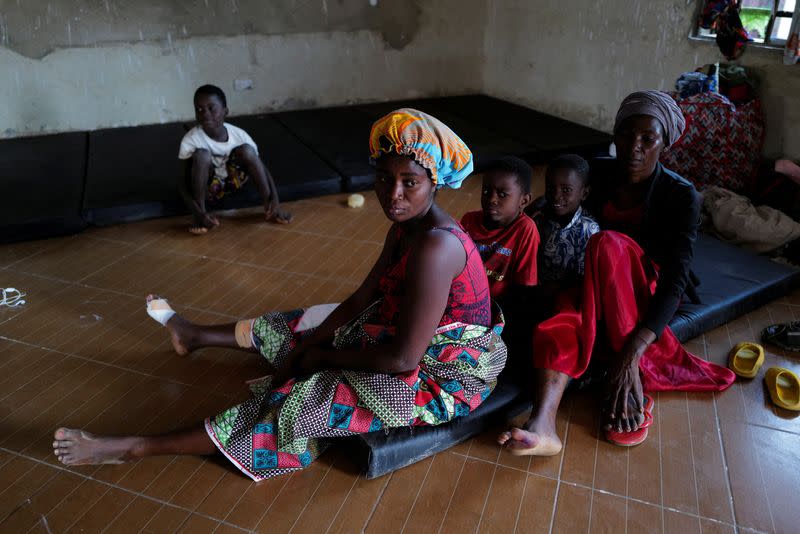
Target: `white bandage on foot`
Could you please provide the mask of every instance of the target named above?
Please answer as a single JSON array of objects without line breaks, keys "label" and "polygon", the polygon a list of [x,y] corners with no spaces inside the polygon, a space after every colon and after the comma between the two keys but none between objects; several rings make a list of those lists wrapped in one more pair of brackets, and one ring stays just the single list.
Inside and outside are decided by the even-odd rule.
[{"label": "white bandage on foot", "polygon": [[253,347],[252,331],[254,319],[249,319],[245,320],[241,320],[236,323],[235,334],[236,341],[239,347],[246,349]]},{"label": "white bandage on foot", "polygon": [[171,308],[166,299],[153,299],[147,303],[147,312],[149,316],[164,326],[174,314],[175,316],[175,311]]}]

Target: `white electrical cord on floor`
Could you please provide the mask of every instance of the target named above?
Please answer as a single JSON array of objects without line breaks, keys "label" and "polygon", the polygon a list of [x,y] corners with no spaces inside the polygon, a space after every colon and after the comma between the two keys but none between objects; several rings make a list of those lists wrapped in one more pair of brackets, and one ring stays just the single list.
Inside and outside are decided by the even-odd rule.
[{"label": "white electrical cord on floor", "polygon": [[0,301],[0,307],[5,306],[13,308],[22,305],[26,304],[26,301],[21,298],[27,295],[13,287],[6,288],[0,288],[2,291],[2,298]]}]

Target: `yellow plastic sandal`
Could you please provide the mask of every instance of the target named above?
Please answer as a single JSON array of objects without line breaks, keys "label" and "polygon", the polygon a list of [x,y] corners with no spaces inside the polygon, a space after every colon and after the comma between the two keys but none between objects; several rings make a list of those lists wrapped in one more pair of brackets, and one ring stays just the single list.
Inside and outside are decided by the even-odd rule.
[{"label": "yellow plastic sandal", "polygon": [[779,367],[772,367],[767,370],[764,379],[771,397],[773,403],[780,407],[789,410],[800,411],[800,380],[796,374],[787,369]]},{"label": "yellow plastic sandal", "polygon": [[765,356],[764,349],[761,345],[751,342],[743,342],[734,346],[729,355],[729,368],[734,371],[737,375],[748,378],[752,378],[756,376],[764,361]]}]

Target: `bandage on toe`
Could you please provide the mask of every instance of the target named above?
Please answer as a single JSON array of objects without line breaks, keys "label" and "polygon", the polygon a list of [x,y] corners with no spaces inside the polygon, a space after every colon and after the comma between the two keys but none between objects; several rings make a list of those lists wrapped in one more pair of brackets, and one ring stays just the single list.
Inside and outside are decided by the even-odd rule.
[{"label": "bandage on toe", "polygon": [[164,326],[175,313],[165,299],[153,299],[147,303],[147,312],[149,316]]},{"label": "bandage on toe", "polygon": [[253,347],[252,335],[253,319],[248,319],[246,320],[241,320],[236,323],[235,330],[235,336],[238,346],[244,349],[248,349]]}]

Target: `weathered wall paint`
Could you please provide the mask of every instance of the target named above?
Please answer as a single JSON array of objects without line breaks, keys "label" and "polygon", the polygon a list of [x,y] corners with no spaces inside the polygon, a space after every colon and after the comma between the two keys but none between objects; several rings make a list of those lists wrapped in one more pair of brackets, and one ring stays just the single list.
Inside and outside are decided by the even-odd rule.
[{"label": "weathered wall paint", "polygon": [[173,40],[189,37],[218,36],[261,35],[331,31],[380,30],[380,12],[388,9],[381,4],[377,10],[364,0],[297,1],[231,0],[23,0],[0,0],[4,45],[26,57],[40,58],[57,49],[64,48],[95,46],[129,42]]},{"label": "weathered wall paint", "polygon": [[[484,87],[489,94],[607,131],[611,130],[618,104],[625,95],[634,90],[645,88],[672,89],[676,78],[683,72],[704,64],[722,61],[722,56],[713,43],[691,41],[687,38],[695,13],[696,0],[667,0],[651,1],[609,0],[602,2],[587,2],[583,0],[515,0],[489,1],[485,44]],[[754,69],[760,78],[767,123],[766,154],[800,157],[800,67],[783,66],[779,52],[751,48],[741,57],[741,63]]]},{"label": "weathered wall paint", "polygon": [[[193,119],[192,90],[204,83],[216,83],[228,93],[231,114],[241,114],[423,96],[480,92],[482,88],[483,29],[485,24],[485,0],[443,0],[435,2],[379,1],[373,9],[367,0],[360,2],[378,13],[349,23],[365,29],[315,31],[295,34],[296,24],[270,35],[254,33],[232,36],[163,35],[160,39],[108,42],[109,35],[99,30],[83,41],[92,46],[57,47],[39,59],[15,52],[7,22],[16,7],[30,4],[67,5],[69,0],[17,2],[13,0],[0,0],[2,37],[9,46],[0,47],[0,67],[4,75],[0,88],[0,137],[188,120]],[[295,1],[274,5],[314,5],[321,14],[317,25],[335,19],[333,12],[344,4],[348,13],[355,12],[353,0]],[[233,91],[235,79],[253,80],[253,90]],[[57,35],[51,41],[44,37],[32,42],[42,50],[61,39]],[[128,34],[139,31],[145,21],[135,18],[129,20]],[[161,29],[182,24],[179,12]],[[250,2],[226,0],[230,6],[238,5],[240,14]],[[97,4],[94,9],[106,13],[103,0],[81,4]],[[457,24],[451,19],[454,11],[460,12]],[[203,34],[196,22],[187,26]],[[148,0],[145,6],[159,3]],[[204,0],[192,2],[203,6]]]}]

